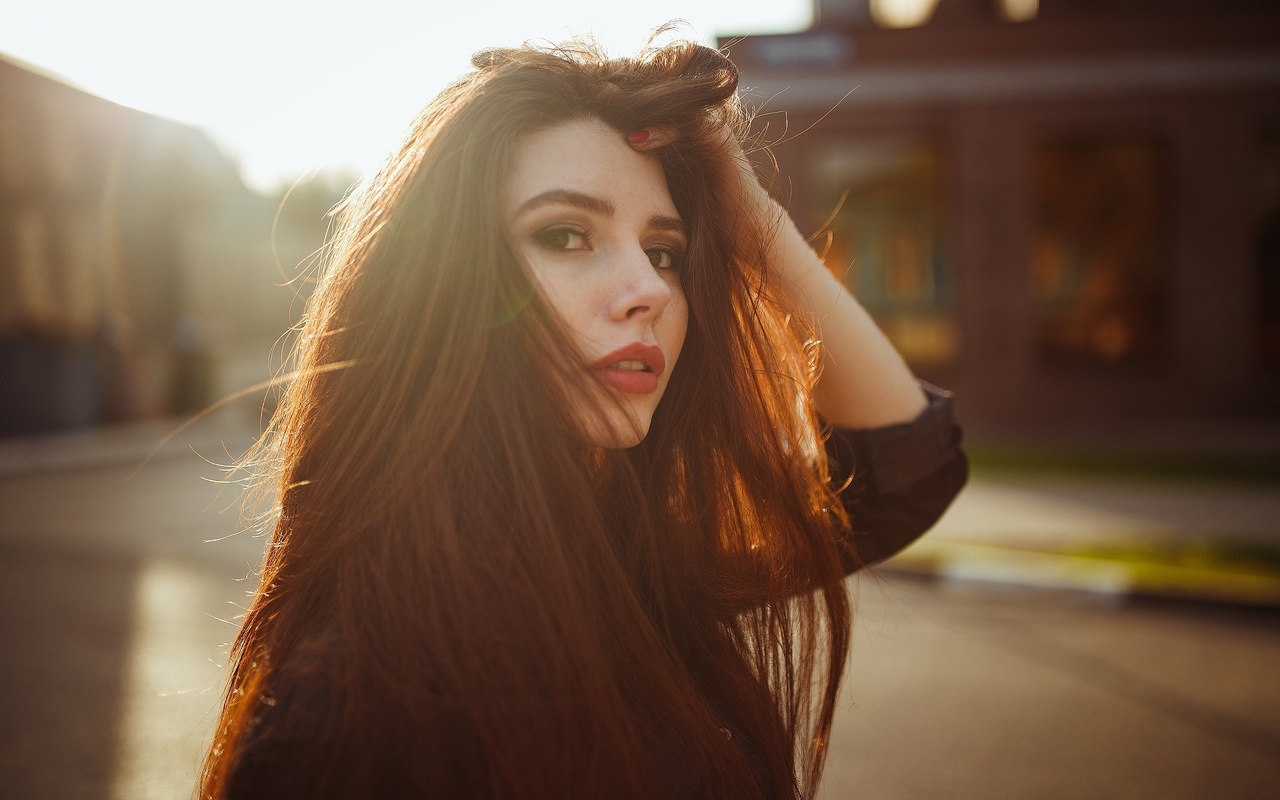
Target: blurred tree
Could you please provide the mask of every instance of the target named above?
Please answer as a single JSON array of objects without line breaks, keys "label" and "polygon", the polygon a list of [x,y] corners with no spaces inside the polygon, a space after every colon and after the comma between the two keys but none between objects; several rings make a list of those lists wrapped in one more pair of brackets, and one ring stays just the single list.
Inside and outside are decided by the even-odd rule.
[{"label": "blurred tree", "polygon": [[336,170],[321,170],[304,175],[289,185],[280,187],[273,197],[277,204],[278,224],[297,226],[303,231],[309,230],[319,234],[315,245],[319,246],[323,243],[329,224],[330,214],[351,190],[359,180],[359,176],[346,171]]}]

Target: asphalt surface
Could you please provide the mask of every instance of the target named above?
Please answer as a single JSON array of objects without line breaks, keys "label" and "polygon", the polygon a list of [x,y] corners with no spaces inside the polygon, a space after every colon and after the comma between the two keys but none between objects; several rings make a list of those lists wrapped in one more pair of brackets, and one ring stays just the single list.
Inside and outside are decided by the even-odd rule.
[{"label": "asphalt surface", "polygon": [[[834,729],[822,798],[1268,798],[1280,783],[1280,614],[1265,604],[1150,600],[1111,584],[1015,578],[1012,571],[965,575],[964,569],[918,569],[936,554],[855,579],[859,611],[850,671]],[[241,531],[238,492],[214,462],[230,463],[214,432],[197,435],[200,458],[182,442],[165,446],[139,471],[136,435],[0,447],[0,680],[4,688],[0,728],[0,798],[168,798],[189,796],[221,689],[221,663],[263,543]],[[1159,528],[1163,502],[1116,486],[1111,494],[1079,485],[989,481],[980,477],[936,533],[940,548],[1008,545],[1021,524],[1024,550],[1044,553],[1064,536],[1173,535],[1191,526]],[[1230,494],[1217,519],[1234,519],[1231,535],[1269,536],[1270,491]],[[1216,488],[1205,486],[1198,512],[1210,523]],[[1184,508],[1171,522],[1198,518]]]}]

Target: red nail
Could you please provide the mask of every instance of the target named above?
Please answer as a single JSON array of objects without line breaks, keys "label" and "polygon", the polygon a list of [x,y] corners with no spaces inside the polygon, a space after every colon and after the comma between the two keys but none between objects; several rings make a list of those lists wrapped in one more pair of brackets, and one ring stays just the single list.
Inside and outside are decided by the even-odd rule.
[{"label": "red nail", "polygon": [[641,129],[627,135],[626,137],[631,144],[636,145],[644,143],[650,136],[650,132],[646,129]]}]

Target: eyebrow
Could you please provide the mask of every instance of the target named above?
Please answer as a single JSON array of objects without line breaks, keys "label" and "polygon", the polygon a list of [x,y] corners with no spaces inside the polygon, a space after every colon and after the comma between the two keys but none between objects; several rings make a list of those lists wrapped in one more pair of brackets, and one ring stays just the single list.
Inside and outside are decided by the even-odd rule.
[{"label": "eyebrow", "polygon": [[[616,210],[614,205],[608,200],[569,189],[553,189],[536,195],[522,203],[516,211],[515,216],[520,216],[528,212],[546,205],[563,204],[580,208],[587,211],[607,216],[613,216]],[[676,232],[683,234],[687,234],[687,227],[681,217],[661,214],[654,214],[648,220],[649,226],[657,230]]]},{"label": "eyebrow", "polygon": [[571,190],[563,189],[555,189],[538,194],[522,203],[516,211],[516,216],[520,216],[529,211],[546,205],[563,204],[574,206],[592,212],[608,216],[612,216],[615,212],[615,207],[611,202],[594,196]]},{"label": "eyebrow", "polygon": [[687,235],[687,227],[682,219],[676,216],[662,215],[652,215],[648,222],[650,227],[656,230],[675,232],[682,234]]}]

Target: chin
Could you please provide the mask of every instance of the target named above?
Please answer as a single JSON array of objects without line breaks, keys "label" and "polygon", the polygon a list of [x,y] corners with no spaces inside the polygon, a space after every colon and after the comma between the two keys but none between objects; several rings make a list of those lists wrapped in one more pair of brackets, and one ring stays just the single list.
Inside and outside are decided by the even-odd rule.
[{"label": "chin", "polygon": [[586,432],[586,438],[591,446],[609,449],[628,449],[641,443],[648,434],[653,414],[646,409],[629,408],[624,410],[615,408],[600,418],[591,421]]}]

